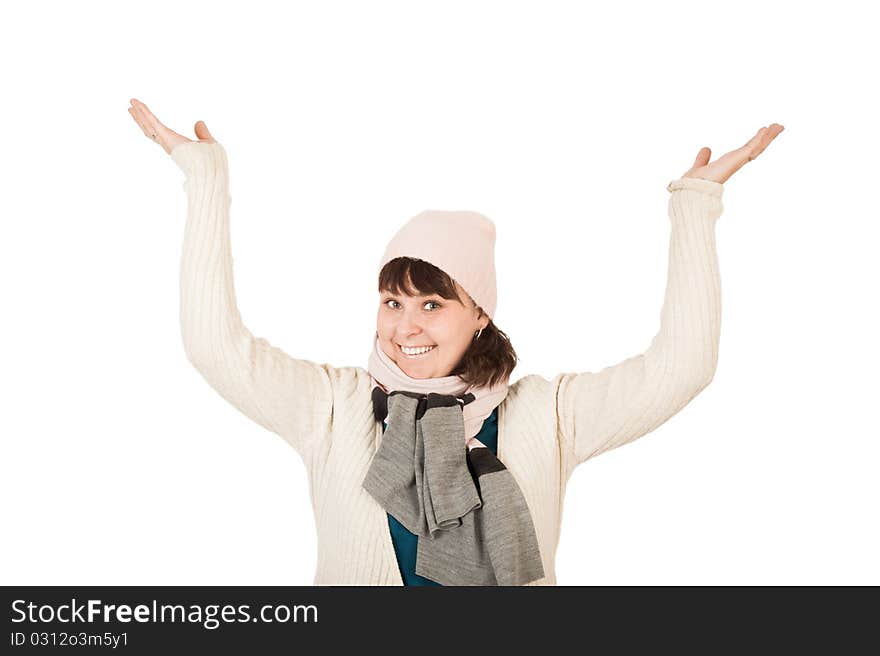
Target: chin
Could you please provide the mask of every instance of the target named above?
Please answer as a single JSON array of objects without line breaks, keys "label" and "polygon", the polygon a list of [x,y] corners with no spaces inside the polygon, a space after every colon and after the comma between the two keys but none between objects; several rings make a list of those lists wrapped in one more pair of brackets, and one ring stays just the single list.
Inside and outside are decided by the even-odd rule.
[{"label": "chin", "polygon": [[410,377],[416,379],[426,379],[439,377],[437,374],[433,373],[433,367],[430,371],[427,367],[398,359],[395,361],[398,367],[406,374]]}]

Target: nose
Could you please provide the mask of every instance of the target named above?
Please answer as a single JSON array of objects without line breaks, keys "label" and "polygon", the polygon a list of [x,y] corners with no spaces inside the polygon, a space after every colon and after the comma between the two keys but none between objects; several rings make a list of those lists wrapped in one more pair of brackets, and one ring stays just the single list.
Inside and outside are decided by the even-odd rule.
[{"label": "nose", "polygon": [[421,331],[418,314],[405,311],[401,313],[401,317],[398,323],[397,330],[398,334],[402,336],[408,336],[420,333]]}]

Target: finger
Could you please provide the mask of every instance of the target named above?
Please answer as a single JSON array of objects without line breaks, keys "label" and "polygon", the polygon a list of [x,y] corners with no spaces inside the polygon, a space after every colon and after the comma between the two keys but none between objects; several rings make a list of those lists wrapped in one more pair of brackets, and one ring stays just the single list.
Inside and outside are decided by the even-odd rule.
[{"label": "finger", "polygon": [[150,128],[152,133],[156,135],[156,139],[163,143],[167,140],[167,137],[172,131],[159,121],[148,109],[144,108],[143,113]]},{"label": "finger", "polygon": [[144,104],[132,98],[131,103],[136,115],[139,119],[139,122],[144,130],[146,136],[160,143],[162,143],[167,128],[158,121],[146,107]]},{"label": "finger", "polygon": [[146,133],[148,133],[150,129],[145,118],[142,113],[137,106],[133,102],[131,108],[130,106],[130,111],[132,115],[144,131]]},{"label": "finger", "polygon": [[150,131],[149,136],[156,135],[156,140],[163,144],[169,142],[169,136],[173,135],[183,139],[185,138],[169,128],[162,123],[158,119],[149,109],[145,104],[136,99],[132,99],[133,105],[138,109]]},{"label": "finger", "polygon": [[711,149],[707,147],[703,147],[699,152],[695,160],[692,168],[696,168],[704,166],[710,161],[711,155]]},{"label": "finger", "polygon": [[757,157],[784,129],[784,127],[778,124],[773,124],[767,128],[766,127],[758,142],[753,147],[750,157],[753,159]]},{"label": "finger", "polygon": [[138,125],[142,130],[145,136],[150,137],[148,129],[146,125],[135,108],[131,106],[128,110],[130,114]]},{"label": "finger", "polygon": [[727,179],[749,161],[749,153],[745,146],[729,152],[719,158],[712,164],[720,170],[724,171]]},{"label": "finger", "polygon": [[156,120],[154,116],[150,119],[146,112],[133,101],[130,112],[138,121],[147,137],[161,146],[166,153],[170,153],[173,145],[182,141],[190,141],[166,127]]},{"label": "finger", "polygon": [[718,159],[716,163],[724,164],[725,168],[730,168],[731,174],[753,159],[763,150],[762,144],[769,128],[763,127],[747,142],[741,147],[727,153]]},{"label": "finger", "polygon": [[756,145],[760,140],[763,136],[767,129],[767,127],[763,127],[758,130],[756,134],[748,141],[744,145],[740,147],[740,150],[744,149],[748,149]]},{"label": "finger", "polygon": [[209,131],[204,121],[199,120],[195,125],[195,132],[200,141],[205,141],[215,143],[216,141]]},{"label": "finger", "polygon": [[184,141],[192,141],[191,139],[180,134],[161,123],[143,103],[140,103],[142,112],[147,118],[148,124],[151,128],[153,133],[157,135],[156,140],[163,145],[166,151],[170,152],[170,144],[178,143]]},{"label": "finger", "polygon": [[746,162],[754,160],[785,127],[775,123],[768,127],[761,128],[755,136],[745,145],[738,150],[742,151]]},{"label": "finger", "polygon": [[144,103],[136,99],[132,99],[132,103],[142,115],[149,126],[157,133],[162,129],[167,129],[149,109]]}]

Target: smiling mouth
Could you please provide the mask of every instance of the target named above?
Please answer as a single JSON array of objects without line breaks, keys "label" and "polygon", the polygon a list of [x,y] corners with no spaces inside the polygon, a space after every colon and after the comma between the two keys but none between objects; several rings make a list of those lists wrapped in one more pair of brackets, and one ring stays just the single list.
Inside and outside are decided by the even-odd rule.
[{"label": "smiling mouth", "polygon": [[416,354],[409,354],[405,353],[400,345],[396,344],[399,351],[402,355],[408,359],[420,359],[424,358],[431,353],[436,349],[436,345],[432,346],[429,350],[422,353]]}]

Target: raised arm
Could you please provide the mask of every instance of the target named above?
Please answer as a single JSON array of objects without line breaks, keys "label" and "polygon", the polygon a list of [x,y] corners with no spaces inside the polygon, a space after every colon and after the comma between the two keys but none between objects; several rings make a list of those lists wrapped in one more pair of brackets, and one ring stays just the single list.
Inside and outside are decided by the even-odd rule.
[{"label": "raised arm", "polygon": [[221,144],[187,141],[174,146],[169,155],[187,176],[183,185],[189,200],[180,271],[180,322],[186,356],[205,379],[219,394],[256,423],[281,436],[303,456],[315,443],[328,438],[333,404],[332,382],[334,367],[291,357],[262,338],[255,338],[243,324],[237,308],[233,280],[233,263],[230,244],[230,196],[226,152]]},{"label": "raised arm", "polygon": [[568,471],[587,459],[632,441],[650,432],[679,411],[712,381],[717,362],[721,319],[721,290],[714,227],[723,210],[722,201],[723,184],[708,180],[684,177],[668,184],[670,194],[668,208],[671,227],[666,292],[660,320],[660,329],[645,352],[597,372],[560,374],[553,381],[557,386],[557,408],[560,436]]}]

